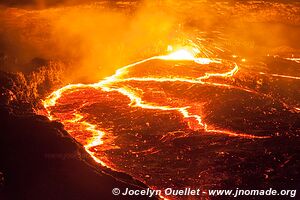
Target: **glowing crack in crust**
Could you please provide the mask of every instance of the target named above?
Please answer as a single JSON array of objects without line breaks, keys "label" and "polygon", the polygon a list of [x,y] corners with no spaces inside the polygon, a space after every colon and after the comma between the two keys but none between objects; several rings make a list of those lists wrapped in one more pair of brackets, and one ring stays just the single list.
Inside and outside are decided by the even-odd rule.
[{"label": "glowing crack in crust", "polygon": [[92,133],[92,137],[89,140],[85,146],[84,144],[85,149],[96,162],[102,164],[100,165],[106,166],[106,164],[94,155],[95,153],[91,151],[90,152],[90,148],[103,144],[102,138],[105,133],[106,132],[97,129],[96,127],[97,126],[82,120],[84,117],[84,116],[78,113],[75,113],[72,119],[66,120],[65,119],[64,124],[69,123],[77,123],[85,127],[85,130],[90,132]]},{"label": "glowing crack in crust", "polygon": [[[43,102],[43,104],[51,121],[56,119],[51,112],[51,107],[56,105],[57,101],[61,97],[64,92],[81,88],[94,88],[109,92],[114,91],[120,93],[130,99],[130,103],[129,106],[134,107],[139,107],[144,109],[148,109],[168,111],[178,111],[187,121],[191,129],[202,130],[209,133],[220,134],[224,134],[230,136],[247,138],[252,139],[259,139],[268,138],[271,136],[259,136],[248,134],[232,132],[234,131],[217,129],[203,121],[201,115],[193,114],[188,111],[191,106],[180,107],[176,107],[157,105],[150,102],[145,102],[139,94],[131,88],[123,86],[117,88],[114,84],[119,82],[134,81],[143,81],[166,82],[183,82],[208,85],[218,87],[230,88],[242,90],[246,92],[255,93],[255,91],[231,85],[206,81],[213,77],[226,78],[234,76],[238,72],[239,68],[236,63],[230,71],[223,73],[207,73],[203,76],[197,78],[159,77],[137,77],[123,78],[128,72],[130,68],[137,65],[154,59],[165,60],[184,60],[193,61],[198,64],[221,63],[223,62],[219,59],[201,58],[195,58],[194,53],[189,51],[186,49],[181,49],[168,55],[162,56],[155,56],[123,67],[117,70],[115,74],[97,83],[91,84],[73,84],[67,85],[55,91],[46,98]],[[107,166],[107,164],[95,156],[91,148],[103,144],[102,138],[106,134],[104,130],[99,130],[95,124],[85,121],[84,116],[76,110],[72,119],[62,120],[63,125],[71,122],[80,124],[86,131],[92,133],[91,137],[84,146],[86,150],[96,162],[104,166]],[[191,119],[196,120],[198,125],[191,127],[189,121]]]},{"label": "glowing crack in crust", "polygon": [[286,78],[291,79],[300,80],[300,77],[292,76],[285,75],[279,74],[270,74],[262,72],[259,72],[260,74],[265,75],[269,75],[275,77]]}]

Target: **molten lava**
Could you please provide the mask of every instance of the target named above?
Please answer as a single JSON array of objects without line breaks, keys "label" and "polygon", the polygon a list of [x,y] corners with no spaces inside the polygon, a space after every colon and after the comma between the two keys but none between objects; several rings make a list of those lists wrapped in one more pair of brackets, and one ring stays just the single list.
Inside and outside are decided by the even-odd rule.
[{"label": "molten lava", "polygon": [[[139,94],[133,89],[125,87],[120,87],[118,88],[114,87],[114,83],[130,81],[144,81],[167,82],[185,82],[199,84],[205,84],[214,85],[218,87],[234,87],[229,85],[211,82],[205,82],[202,80],[206,80],[212,77],[219,77],[228,78],[233,76],[237,73],[239,68],[236,64],[232,70],[224,73],[207,73],[203,76],[195,78],[180,78],[150,77],[138,77],[122,78],[130,68],[144,62],[154,59],[189,61],[193,61],[199,64],[220,63],[221,61],[205,58],[195,58],[192,52],[185,49],[182,49],[165,56],[156,56],[121,68],[112,76],[107,78],[103,81],[93,84],[76,84],[68,85],[52,93],[44,102],[44,106],[47,110],[50,119],[59,119],[64,125],[68,125],[70,123],[80,124],[85,131],[92,133],[92,137],[88,139],[85,145],[86,151],[93,157],[96,162],[106,165],[106,164],[96,157],[90,149],[96,146],[103,144],[101,138],[105,135],[105,131],[98,130],[96,125],[95,125],[82,119],[85,117],[76,111],[72,112],[73,117],[69,119],[60,118],[52,114],[53,113],[52,109],[56,104],[58,99],[62,97],[66,91],[75,91],[79,88],[86,88],[90,87],[105,91],[117,91],[130,99],[130,106],[135,107],[140,107],[144,109],[149,109],[169,111],[178,111],[188,123],[190,128],[195,129],[203,129],[207,132],[226,134],[231,136],[235,136],[249,138],[267,138],[270,136],[257,136],[249,134],[239,133],[232,131],[212,128],[214,127],[204,123],[200,114],[196,113],[196,114],[189,112],[190,105],[185,105],[182,107],[174,107],[166,105],[159,105],[154,102],[145,102]],[[74,131],[72,126],[66,126],[67,131],[72,132]],[[247,89],[239,88],[240,89],[248,91]]]},{"label": "molten lava", "polygon": [[[169,151],[170,146],[164,146],[177,138],[184,138],[201,136],[219,138],[230,143],[230,137],[233,141],[239,139],[245,143],[249,140],[269,140],[277,132],[273,127],[265,128],[265,123],[272,123],[277,126],[286,122],[281,122],[279,111],[295,118],[294,113],[297,107],[293,105],[288,105],[279,99],[275,99],[267,93],[260,92],[256,87],[252,87],[246,80],[248,72],[240,68],[237,63],[226,60],[211,58],[197,58],[198,49],[180,49],[165,56],[155,56],[123,67],[117,70],[115,74],[97,83],[91,84],[70,84],[55,91],[42,102],[51,120],[58,120],[64,124],[65,128],[77,141],[81,143],[96,162],[118,171],[123,171],[144,182],[151,187],[165,187],[173,183],[171,171],[170,177],[162,180],[151,178],[161,167],[154,166],[147,171],[143,170],[146,164],[155,163],[153,155],[160,157],[173,155]],[[271,74],[275,77],[285,77],[297,81],[298,77]],[[259,72],[255,76],[268,76],[266,72]],[[180,155],[183,149],[173,159],[181,161]],[[202,180],[198,180],[195,184],[200,184]]]}]

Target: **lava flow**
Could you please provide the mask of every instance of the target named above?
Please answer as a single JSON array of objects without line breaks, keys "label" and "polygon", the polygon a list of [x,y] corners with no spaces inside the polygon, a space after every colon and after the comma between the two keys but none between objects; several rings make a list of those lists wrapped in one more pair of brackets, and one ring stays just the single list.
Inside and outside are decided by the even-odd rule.
[{"label": "lava flow", "polygon": [[[192,153],[186,154],[197,146],[205,143],[209,140],[215,140],[215,145],[222,141],[228,144],[237,140],[247,145],[252,140],[267,140],[276,135],[281,127],[287,127],[287,122],[280,118],[282,114],[288,115],[293,121],[297,119],[296,114],[289,110],[288,106],[267,93],[263,93],[255,87],[250,86],[245,77],[249,73],[242,70],[237,63],[226,60],[210,58],[197,58],[198,49],[181,49],[164,56],[155,56],[118,69],[115,74],[97,83],[91,84],[71,84],[56,90],[43,101],[44,106],[51,120],[57,120],[64,124],[66,130],[79,142],[84,145],[85,149],[98,163],[118,171],[123,171],[144,182],[151,187],[165,188],[170,186],[179,187],[183,186],[176,185],[179,181],[172,178],[175,172],[181,180],[190,177],[198,177],[193,179],[193,186],[216,182],[213,176],[204,179],[192,172],[188,175],[183,171],[180,163],[193,163]],[[173,144],[178,138],[187,140],[186,144]],[[166,174],[160,180],[154,177],[158,172]],[[196,144],[187,147],[191,137]],[[266,76],[266,72],[256,73],[256,76]],[[225,154],[217,150],[217,157]],[[163,157],[166,163],[156,160]],[[216,162],[215,159],[211,159],[205,163]],[[202,170],[203,166],[198,166],[197,170]],[[209,148],[213,143],[205,145]],[[171,166],[165,168],[165,163]],[[174,172],[172,168],[180,170]],[[198,140],[198,136],[203,138]]]},{"label": "lava flow", "polygon": [[[190,128],[195,129],[203,129],[207,132],[226,134],[232,136],[236,136],[248,138],[267,138],[270,136],[258,136],[220,129],[216,129],[203,122],[201,115],[199,114],[190,113],[188,110],[191,106],[185,105],[182,107],[174,107],[167,105],[159,105],[153,102],[144,101],[140,95],[133,89],[124,86],[118,87],[113,86],[115,83],[131,81],[143,81],[166,82],[184,82],[196,84],[204,84],[213,85],[217,87],[224,87],[233,88],[234,86],[212,82],[205,82],[204,80],[210,79],[212,77],[219,77],[228,78],[233,76],[239,69],[237,63],[230,71],[223,73],[207,73],[203,76],[194,78],[164,77],[137,77],[123,78],[131,68],[141,63],[151,60],[159,59],[164,60],[195,61],[193,62],[200,64],[221,63],[221,61],[216,59],[202,58],[195,58],[192,52],[185,49],[182,49],[165,56],[156,56],[121,68],[112,76],[105,79],[105,80],[95,84],[76,84],[68,85],[52,93],[44,102],[44,106],[47,110],[50,119],[59,119],[63,124],[67,125],[70,123],[81,124],[84,130],[92,133],[92,137],[85,145],[87,152],[99,163],[104,165],[106,164],[93,155],[89,148],[100,145],[104,142],[101,139],[106,131],[98,130],[96,126],[82,119],[84,118],[76,109],[72,114],[72,118],[62,118],[53,114],[52,108],[56,106],[57,100],[61,98],[67,90],[69,92],[75,91],[79,88],[86,88],[90,87],[108,92],[117,91],[130,99],[130,106],[135,107],[139,107],[145,109],[149,109],[169,111],[178,111],[188,123]],[[66,126],[67,131],[72,132],[74,127]],[[198,125],[191,125],[196,120]],[[239,88],[239,89],[251,92],[250,90]]]}]

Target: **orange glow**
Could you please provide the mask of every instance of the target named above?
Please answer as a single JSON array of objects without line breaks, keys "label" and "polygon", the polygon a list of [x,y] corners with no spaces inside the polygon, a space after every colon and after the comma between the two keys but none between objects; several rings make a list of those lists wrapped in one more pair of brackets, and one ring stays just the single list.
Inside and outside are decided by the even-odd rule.
[{"label": "orange glow", "polygon": [[285,59],[293,61],[299,63],[300,63],[300,58],[296,58],[292,57],[293,58],[287,58]]},{"label": "orange glow", "polygon": [[[122,182],[140,185],[137,181],[142,182],[145,187],[160,189],[170,188],[178,189],[199,187],[203,193],[199,198],[210,199],[207,189],[239,185],[250,185],[253,181],[246,179],[251,175],[256,175],[255,182],[268,185],[279,180],[289,181],[295,170],[283,177],[285,168],[289,170],[296,158],[293,139],[299,136],[297,122],[300,112],[300,103],[298,94],[300,53],[299,47],[300,19],[300,4],[265,1],[183,1],[170,0],[116,1],[88,1],[64,0],[56,6],[33,9],[29,6],[0,8],[1,38],[0,65],[12,72],[19,72],[14,76],[8,75],[0,102],[13,105],[19,99],[39,110],[35,114],[41,114],[62,124],[51,123],[41,124],[65,130],[76,145],[81,162],[88,163],[93,162],[103,172]],[[169,195],[160,199],[186,199],[198,197]],[[31,2],[60,2],[55,0],[35,0]],[[41,98],[44,109],[35,102]],[[282,147],[291,144],[291,148],[277,148],[276,143]],[[92,180],[90,192],[95,190]]]},{"label": "orange glow", "polygon": [[279,74],[269,74],[262,72],[260,72],[260,74],[274,76],[272,77],[277,77],[284,78],[293,79],[300,80],[300,77],[295,76],[291,76]]},{"label": "orange glow", "polygon": [[[247,92],[256,93],[250,90],[216,82],[212,82],[208,81],[211,77],[229,78],[233,76],[238,72],[239,68],[236,63],[230,71],[223,73],[207,73],[203,76],[197,78],[161,77],[137,77],[123,78],[130,70],[130,68],[147,61],[156,59],[167,60],[186,60],[193,61],[201,65],[209,63],[223,63],[219,60],[206,58],[196,58],[193,53],[184,48],[164,56],[157,56],[143,60],[133,64],[125,66],[117,70],[115,74],[97,83],[91,84],[70,84],[55,91],[46,98],[43,102],[44,106],[48,113],[49,119],[56,119],[51,112],[51,108],[57,104],[57,100],[66,92],[75,91],[80,88],[89,88],[89,87],[106,91],[115,91],[125,96],[130,99],[130,107],[139,107],[144,109],[148,109],[170,111],[176,111],[180,113],[191,129],[199,130],[203,130],[208,133],[219,134],[224,134],[230,136],[247,138],[251,139],[255,138],[260,139],[270,137],[268,136],[257,136],[249,134],[238,133],[228,130],[224,130],[218,129],[204,122],[200,113],[198,114],[191,113],[189,110],[190,106],[188,105],[181,107],[175,107],[163,105],[159,105],[152,102],[147,102],[134,90],[125,86],[117,87],[113,84],[120,82],[133,81],[174,82],[186,82],[196,84],[205,84],[217,87],[233,88],[242,90]],[[71,120],[58,119],[64,124],[72,122],[81,124],[84,129],[92,135],[84,146],[86,150],[93,158],[96,162],[102,164],[102,165],[111,167],[110,164],[103,161],[96,157],[91,149],[95,147],[103,144],[102,138],[106,134],[104,130],[99,130],[99,128],[91,123],[84,120],[84,116],[76,111]]]},{"label": "orange glow", "polygon": [[[194,60],[195,58],[193,54],[193,52],[191,52],[186,49],[180,49],[180,50],[173,52],[168,55],[162,57],[162,59],[171,60]],[[170,49],[172,49],[171,47]]]}]

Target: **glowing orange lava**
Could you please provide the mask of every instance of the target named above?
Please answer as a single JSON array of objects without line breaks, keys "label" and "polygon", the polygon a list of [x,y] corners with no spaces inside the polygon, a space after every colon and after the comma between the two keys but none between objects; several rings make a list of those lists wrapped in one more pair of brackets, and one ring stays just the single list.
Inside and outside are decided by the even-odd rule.
[{"label": "glowing orange lava", "polygon": [[[267,138],[270,136],[257,136],[249,134],[239,133],[229,130],[216,129],[213,125],[208,124],[203,121],[201,114],[191,113],[189,110],[190,106],[188,105],[181,107],[176,107],[161,105],[151,102],[144,101],[141,95],[133,89],[128,87],[122,86],[116,87],[114,83],[130,81],[143,81],[166,82],[184,82],[196,84],[205,84],[217,87],[234,88],[248,92],[255,93],[255,91],[239,87],[221,83],[209,81],[212,78],[229,78],[234,76],[238,72],[239,68],[237,64],[234,64],[233,68],[229,71],[224,73],[207,73],[203,76],[195,78],[165,77],[134,77],[124,78],[127,73],[129,72],[130,68],[147,61],[156,59],[163,60],[169,60],[192,61],[198,64],[223,63],[220,59],[200,58],[195,57],[196,50],[189,51],[188,49],[179,49],[179,50],[171,53],[165,56],[155,56],[130,65],[125,66],[117,70],[115,74],[97,83],[91,84],[73,84],[65,86],[53,92],[42,102],[48,114],[49,119],[54,120],[56,119],[51,111],[51,107],[56,105],[59,98],[61,98],[64,93],[68,91],[75,91],[80,88],[92,88],[110,92],[114,91],[120,93],[130,99],[130,107],[139,107],[144,109],[148,109],[170,111],[176,111],[180,113],[187,122],[191,129],[198,130],[202,130],[208,133],[217,134],[224,134],[230,136],[247,138],[251,139],[255,138],[259,139],[263,138]],[[85,121],[84,116],[81,114],[74,111],[72,119],[58,119],[66,126],[69,122],[80,124],[80,126],[92,135],[86,142],[84,146],[86,150],[93,158],[97,162],[105,166],[109,165],[109,164],[96,157],[91,149],[96,146],[103,144],[102,138],[106,135],[105,130],[101,130],[95,125],[90,122]],[[67,125],[65,130],[69,131]]]},{"label": "glowing orange lava", "polygon": [[279,74],[269,74],[262,72],[259,73],[265,75],[267,75],[265,74],[275,77],[285,78],[292,79],[300,80],[300,77],[294,76],[285,75]]}]

